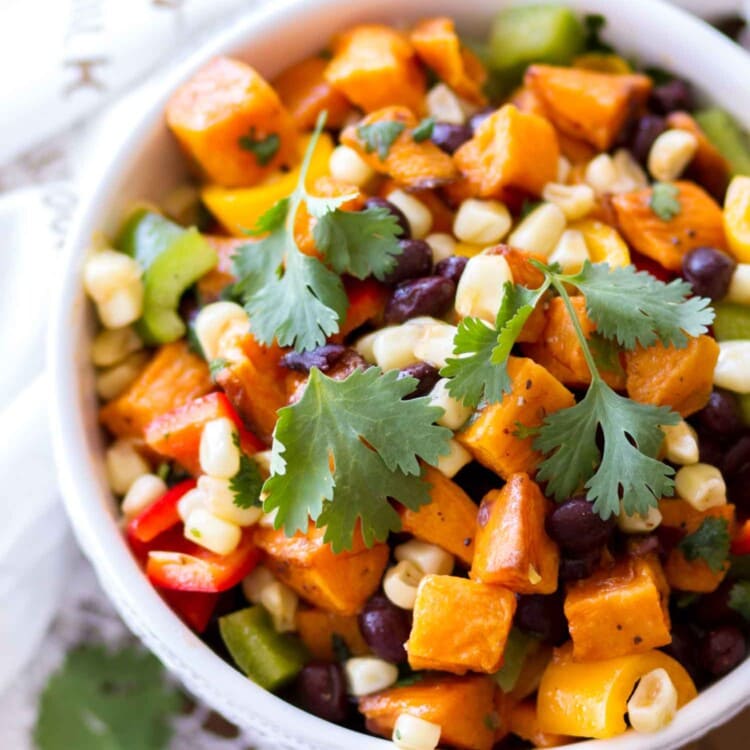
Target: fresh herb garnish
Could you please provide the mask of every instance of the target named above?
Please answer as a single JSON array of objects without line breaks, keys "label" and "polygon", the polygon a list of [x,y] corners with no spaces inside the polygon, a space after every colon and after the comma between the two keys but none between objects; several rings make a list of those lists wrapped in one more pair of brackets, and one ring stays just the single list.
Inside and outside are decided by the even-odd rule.
[{"label": "fresh herb garnish", "polygon": [[750,622],[750,581],[739,581],[734,583],[730,591],[729,600],[729,607],[736,611],[746,620]]},{"label": "fresh herb garnish", "polygon": [[265,166],[271,161],[278,151],[280,146],[280,139],[278,134],[274,133],[270,134],[263,138],[257,138],[254,126],[248,134],[240,136],[238,142],[240,148],[254,154],[257,162],[261,166]]},{"label": "fresh herb garnish", "polygon": [[386,159],[392,145],[405,129],[405,124],[394,120],[386,120],[365,125],[361,125],[357,127],[357,136],[364,144],[365,149],[367,153],[377,152],[381,162]]},{"label": "fresh herb garnish", "polygon": [[[299,181],[292,195],[278,202],[260,218],[252,233],[266,235],[259,241],[239,249],[233,258],[233,268],[238,280],[235,286],[249,315],[252,334],[260,343],[269,344],[276,340],[280,346],[292,346],[299,351],[312,349],[323,344],[327,337],[336,333],[345,314],[348,302],[339,273],[346,273],[362,278],[371,275],[382,278],[392,269],[396,258],[402,251],[397,239],[401,231],[395,218],[383,208],[371,208],[357,212],[342,211],[339,207],[357,193],[327,199],[313,196],[306,191],[305,182],[311,158],[325,121],[324,113],[319,117],[301,167]],[[302,202],[317,221],[314,231],[316,247],[332,268],[317,258],[302,253],[295,241],[293,228],[294,220]]]},{"label": "fresh herb garnish", "polygon": [[602,40],[601,35],[606,25],[606,18],[600,14],[587,14],[583,18],[585,33],[584,45],[586,50],[590,52],[607,53],[614,53],[613,47]]},{"label": "fresh herb garnish", "polygon": [[447,454],[450,430],[433,424],[443,410],[430,405],[429,398],[403,399],[415,388],[416,380],[409,377],[399,379],[396,370],[382,374],[378,367],[356,370],[343,381],[332,380],[313,367],[301,400],[281,409],[274,435],[270,477],[262,488],[268,495],[264,503],[266,513],[278,509],[275,524],[289,535],[308,528],[310,518],[326,530],[324,538],[336,552],[351,548],[355,529],[359,525],[366,546],[385,539],[390,532],[400,529],[400,517],[388,500],[393,498],[413,511],[429,501],[428,485],[422,480],[419,459],[434,465],[440,455]]},{"label": "fresh herb garnish", "polygon": [[[499,402],[511,386],[507,371],[508,356],[526,320],[547,291],[552,288],[563,300],[593,379],[585,397],[575,406],[548,415],[537,432],[534,447],[546,455],[539,467],[538,479],[548,482],[548,492],[560,501],[584,486],[596,512],[604,518],[619,512],[621,497],[625,514],[644,514],[673,489],[673,469],[655,458],[664,437],[659,425],[676,423],[679,417],[668,408],[638,403],[615,393],[602,378],[589,340],[583,333],[568,292],[569,284],[584,293],[588,314],[597,327],[597,336],[629,349],[657,342],[685,348],[689,336],[701,335],[714,318],[707,299],[689,298],[690,286],[679,280],[666,284],[630,267],[612,269],[606,264],[585,263],[578,275],[564,275],[558,269],[532,261],[544,275],[544,283],[536,290],[506,284],[494,328],[473,317],[461,322],[454,340],[454,358],[450,358],[440,374],[451,379],[448,384],[450,394],[472,407],[484,399],[490,403]],[[598,433],[604,438],[602,451],[597,440]]]},{"label": "fresh herb garnish", "polygon": [[261,507],[260,495],[264,481],[257,463],[242,451],[238,437],[234,434],[234,443],[240,451],[240,467],[238,471],[229,481],[230,490],[234,493],[234,505],[243,509],[248,509],[252,507]]},{"label": "fresh herb garnish", "polygon": [[209,371],[211,380],[215,382],[218,375],[221,371],[227,367],[228,363],[226,359],[222,358],[215,358],[209,362]]},{"label": "fresh herb garnish", "polygon": [[660,182],[653,184],[651,197],[649,201],[649,206],[655,215],[664,221],[670,221],[681,212],[682,208],[679,198],[679,189],[675,184]]},{"label": "fresh herb garnish", "polygon": [[344,638],[338,633],[333,633],[331,636],[331,645],[336,661],[342,664],[346,662],[352,655],[352,653]]},{"label": "fresh herb garnish", "polygon": [[423,119],[412,131],[412,137],[415,142],[420,142],[430,139],[433,133],[436,121],[435,117],[431,116]]},{"label": "fresh herb garnish", "polygon": [[180,694],[164,681],[163,668],[154,656],[134,647],[129,647],[117,652],[110,652],[102,646],[84,645],[69,652],[62,666],[50,679],[41,695],[34,733],[35,746],[41,750],[101,749],[122,750],[162,750],[167,747],[171,735],[170,718],[180,707]]},{"label": "fresh herb garnish", "polygon": [[706,517],[696,531],[688,535],[681,540],[678,547],[688,561],[693,561],[702,559],[713,572],[721,571],[728,558],[730,549],[730,538],[727,520],[723,518]]}]

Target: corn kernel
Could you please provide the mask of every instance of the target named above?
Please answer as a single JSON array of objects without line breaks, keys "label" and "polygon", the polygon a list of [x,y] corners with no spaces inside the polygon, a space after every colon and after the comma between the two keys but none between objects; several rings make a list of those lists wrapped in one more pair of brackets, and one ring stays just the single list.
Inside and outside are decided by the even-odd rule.
[{"label": "corn kernel", "polygon": [[750,341],[743,340],[719,342],[720,352],[714,372],[714,384],[720,387],[737,393],[744,394],[750,393]]},{"label": "corn kernel", "polygon": [[662,520],[662,515],[660,511],[657,507],[651,507],[645,515],[636,513],[631,515],[626,514],[622,509],[617,518],[618,527],[623,533],[630,534],[642,534],[651,532],[661,524]]},{"label": "corn kernel", "polygon": [[678,697],[676,689],[667,671],[662,668],[656,668],[642,677],[627,704],[628,714],[631,725],[636,732],[647,733],[658,731],[670,724],[676,714]]},{"label": "corn kernel", "polygon": [[240,464],[240,450],[236,443],[236,429],[234,423],[225,416],[208,422],[204,427],[201,436],[199,451],[199,460],[202,471],[213,477],[229,479],[239,472]]},{"label": "corn kernel", "polygon": [[339,145],[333,151],[329,159],[329,170],[333,178],[358,187],[363,187],[371,181],[375,174],[374,170],[370,167],[354,149],[344,145]]},{"label": "corn kernel", "polygon": [[675,486],[676,494],[698,511],[704,511],[710,508],[727,504],[726,486],[721,473],[718,468],[704,463],[697,463],[680,468],[675,475]]},{"label": "corn kernel", "polygon": [[92,343],[91,354],[91,362],[98,367],[109,367],[123,361],[129,355],[143,348],[143,343],[138,335],[132,327],[128,326],[118,329],[106,329],[99,332]]},{"label": "corn kernel", "polygon": [[735,268],[725,300],[729,302],[745,305],[750,305],[750,263],[739,263]]},{"label": "corn kernel", "polygon": [[454,255],[456,248],[456,242],[452,235],[445,233],[434,233],[427,236],[425,240],[432,250],[433,261],[433,265]]},{"label": "corn kernel", "polygon": [[460,241],[474,244],[489,245],[499,242],[510,230],[512,223],[512,218],[506,206],[498,201],[492,200],[466,199],[462,203],[454,219],[453,232]]},{"label": "corn kernel", "polygon": [[132,324],[141,317],[143,309],[143,286],[139,279],[117,290],[106,299],[97,303],[97,312],[102,325],[111,329],[116,329]]},{"label": "corn kernel", "polygon": [[125,495],[135,480],[141,476],[150,473],[150,468],[148,463],[137,451],[131,441],[124,439],[119,439],[109,446],[105,455],[105,462],[109,484],[114,493],[121,495]]},{"label": "corn kernel", "polygon": [[572,170],[571,162],[564,156],[560,155],[558,159],[557,182],[562,184],[567,183],[569,177]]},{"label": "corn kernel", "polygon": [[451,439],[449,442],[450,453],[439,456],[435,467],[450,479],[454,476],[465,466],[472,461],[473,457],[458,441]]},{"label": "corn kernel", "polygon": [[394,547],[394,557],[398,562],[409,561],[422,571],[423,575],[451,575],[455,562],[454,556],[438,546],[415,539]]},{"label": "corn kernel", "polygon": [[235,504],[235,495],[230,486],[230,481],[226,479],[203,475],[198,480],[197,488],[204,494],[204,506],[217,517],[242,527],[250,526],[258,522],[262,515],[261,507],[242,508]]},{"label": "corn kernel", "polygon": [[129,487],[121,505],[121,511],[126,519],[133,518],[149,507],[167,491],[166,483],[159,476],[150,473],[139,476]]},{"label": "corn kernel", "polygon": [[261,593],[266,586],[273,583],[276,579],[269,569],[263,565],[259,565],[249,574],[243,580],[241,586],[244,595],[248,602],[255,604],[261,603]]},{"label": "corn kernel", "polygon": [[462,317],[478,317],[493,326],[505,292],[505,283],[513,283],[513,275],[507,260],[501,255],[491,255],[481,254],[469,259],[457,286],[455,301],[456,312]]},{"label": "corn kernel", "polygon": [[205,508],[198,507],[191,512],[185,523],[184,534],[187,539],[219,555],[228,555],[237,548],[241,539],[241,531],[239,526],[219,518]]},{"label": "corn kernel", "polygon": [[194,330],[206,360],[210,362],[219,356],[219,343],[223,334],[231,327],[235,325],[244,326],[249,330],[249,318],[245,310],[237,303],[226,301],[219,301],[205,306],[200,311],[195,319]]},{"label": "corn kernel", "polygon": [[298,607],[299,599],[296,593],[289,587],[280,581],[274,580],[263,587],[260,593],[260,602],[270,614],[275,630],[280,633],[293,632],[296,628],[296,614]]},{"label": "corn kernel", "polygon": [[134,352],[123,361],[98,373],[96,377],[96,390],[99,397],[104,401],[109,401],[119,396],[126,391],[137,378],[149,360],[149,355],[145,352]]},{"label": "corn kernel", "polygon": [[544,202],[531,211],[518,225],[511,234],[508,243],[514,247],[531,252],[535,252],[547,256],[552,252],[566,227],[566,219],[562,209],[553,203]]},{"label": "corn kernel", "polygon": [[661,428],[665,435],[663,446],[663,452],[666,459],[675,464],[682,465],[696,464],[699,460],[699,449],[696,431],[684,420],[675,425],[662,425]]},{"label": "corn kernel", "polygon": [[421,325],[405,325],[390,326],[377,331],[372,343],[373,358],[378,367],[384,370],[399,369],[419,361],[415,354],[415,347],[422,334]]},{"label": "corn kernel", "polygon": [[544,187],[542,195],[543,199],[558,206],[563,212],[568,222],[583,218],[595,208],[595,197],[593,189],[587,184],[568,185],[557,183],[547,183]]},{"label": "corn kernel", "polygon": [[415,564],[408,560],[403,560],[393,567],[386,571],[383,580],[383,590],[387,598],[399,608],[410,610],[414,608],[418,586],[424,574]]},{"label": "corn kernel", "polygon": [[724,227],[729,248],[740,263],[750,263],[750,176],[735,176],[730,183],[725,197],[724,208]]},{"label": "corn kernel", "polygon": [[433,222],[432,215],[426,205],[413,196],[400,189],[390,192],[386,197],[387,200],[397,206],[407,218],[411,231],[412,236],[416,239],[422,239],[429,234]]},{"label": "corn kernel", "polygon": [[431,405],[441,407],[445,412],[438,418],[437,423],[452,430],[457,430],[461,428],[471,415],[473,410],[449,394],[448,387],[448,379],[442,378],[435,385],[429,395]]},{"label": "corn kernel", "polygon": [[412,715],[404,713],[399,715],[395,723],[392,737],[395,747],[399,750],[435,750],[439,743],[442,730],[441,726]]},{"label": "corn kernel", "polygon": [[548,259],[550,263],[555,263],[559,264],[565,274],[574,274],[580,271],[586,260],[590,260],[588,249],[584,236],[579,230],[571,229],[567,229],[563,233],[560,239]]},{"label": "corn kernel", "polygon": [[392,686],[398,680],[398,670],[396,666],[379,658],[367,656],[350,658],[344,663],[344,670],[347,681],[349,695],[360,697],[380,691]]},{"label": "corn kernel", "polygon": [[430,325],[426,325],[421,328],[421,334],[414,347],[414,352],[417,359],[428,363],[439,369],[445,366],[447,359],[453,356],[454,340],[457,331],[457,327],[439,322]]},{"label": "corn kernel", "polygon": [[106,249],[92,254],[84,266],[83,277],[85,289],[91,298],[97,303],[104,302],[113,296],[118,291],[128,287],[134,282],[140,282],[142,273],[141,268],[137,261],[125,254],[110,249]]},{"label": "corn kernel", "polygon": [[662,133],[656,138],[651,147],[648,158],[648,170],[656,180],[668,182],[679,178],[695,155],[698,148],[698,141],[695,135],[685,130],[677,129],[671,129]]},{"label": "corn kernel", "polygon": [[179,500],[177,504],[177,510],[179,518],[185,523],[193,510],[200,507],[206,508],[207,497],[205,493],[197,487],[195,487],[184,494]]},{"label": "corn kernel", "polygon": [[464,124],[466,116],[460,101],[456,95],[449,87],[441,83],[432,87],[428,92],[426,98],[427,109],[430,116],[434,117],[437,121],[460,125]]}]

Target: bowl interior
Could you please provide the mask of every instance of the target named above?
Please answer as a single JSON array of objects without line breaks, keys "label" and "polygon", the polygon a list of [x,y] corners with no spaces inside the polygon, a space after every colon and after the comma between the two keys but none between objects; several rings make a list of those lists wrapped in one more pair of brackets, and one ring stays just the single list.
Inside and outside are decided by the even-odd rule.
[{"label": "bowl interior", "polygon": [[[92,149],[83,181],[83,199],[67,245],[65,275],[53,309],[49,347],[53,389],[51,415],[60,479],[69,515],[81,545],[94,564],[103,584],[129,625],[193,691],[237,723],[254,728],[264,748],[385,749],[387,742],[339,728],[302,712],[252,684],[214,654],[171,613],[145,579],[122,540],[116,520],[116,506],[104,478],[101,437],[97,425],[92,369],[87,361],[93,323],[80,286],[80,268],[92,235],[97,229],[113,233],[125,209],[135,200],[157,200],[186,177],[185,163],[163,123],[163,106],[172,89],[215,54],[232,54],[250,62],[269,78],[291,63],[321,49],[336,31],[363,20],[404,23],[429,15],[451,15],[465,33],[485,36],[489,19],[505,2],[478,0],[364,0],[349,4],[334,0],[282,0],[250,12],[109,116],[104,131]],[[571,0],[568,4],[581,12],[602,13],[608,18],[607,37],[624,53],[673,71],[695,82],[699,91],[750,127],[750,97],[737,96],[750,81],[750,57],[708,27],[658,0],[631,0],[627,3],[612,3],[605,0]],[[739,710],[750,697],[750,661],[702,694],[665,731],[653,736],[628,736],[585,744],[591,750],[598,747],[639,749],[676,747]],[[698,52],[703,63],[699,71],[695,65]]]}]

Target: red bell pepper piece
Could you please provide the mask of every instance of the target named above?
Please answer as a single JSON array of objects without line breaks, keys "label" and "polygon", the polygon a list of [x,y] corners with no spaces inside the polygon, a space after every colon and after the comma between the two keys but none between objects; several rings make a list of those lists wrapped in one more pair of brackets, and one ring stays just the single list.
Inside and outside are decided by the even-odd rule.
[{"label": "red bell pepper piece", "polygon": [[255,545],[252,529],[245,529],[239,545],[234,551],[227,555],[219,555],[197,545],[186,539],[181,539],[178,544],[172,544],[168,550],[149,550],[146,566],[146,573],[153,584],[162,588],[196,592],[220,592],[231,588],[241,582],[256,566],[261,555]]},{"label": "red bell pepper piece", "polygon": [[150,422],[145,429],[146,443],[159,454],[175,460],[191,473],[195,475],[200,474],[199,453],[201,435],[204,425],[212,420],[224,417],[232,420],[238,430],[241,448],[245,453],[252,454],[265,449],[265,445],[260,439],[247,429],[226,395],[222,392],[214,392],[205,396],[194,399],[175,409],[160,415]]},{"label": "red bell pepper piece", "polygon": [[736,555],[750,555],[750,520],[746,520],[739,528],[731,544],[731,552]]},{"label": "red bell pepper piece", "polygon": [[644,255],[631,251],[631,261],[638,271],[644,271],[648,272],[660,281],[667,283],[674,279],[677,275],[665,268],[658,262]]},{"label": "red bell pepper piece", "polygon": [[193,630],[199,634],[205,631],[218,602],[220,595],[216,593],[209,593],[173,590],[169,589],[158,589],[159,593],[172,610]]},{"label": "red bell pepper piece", "polygon": [[349,300],[349,304],[345,319],[337,336],[332,338],[336,340],[342,340],[347,334],[368,322],[381,316],[384,312],[388,297],[388,290],[385,285],[371,278],[361,280],[347,276],[344,280],[344,285]]},{"label": "red bell pepper piece", "polygon": [[164,532],[176,525],[180,520],[177,508],[178,502],[187,492],[196,486],[196,480],[190,479],[181,482],[172,487],[151,505],[130,521],[127,526],[127,533],[128,537],[142,543],[148,543]]}]

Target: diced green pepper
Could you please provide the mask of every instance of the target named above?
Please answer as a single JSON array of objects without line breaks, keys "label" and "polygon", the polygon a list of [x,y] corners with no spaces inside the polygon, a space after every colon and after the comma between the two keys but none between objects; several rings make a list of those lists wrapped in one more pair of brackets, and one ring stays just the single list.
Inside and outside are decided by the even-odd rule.
[{"label": "diced green pepper", "polygon": [[186,328],[177,311],[181,295],[202,276],[214,267],[219,262],[216,252],[196,228],[185,229],[154,212],[140,209],[129,218],[118,237],[117,248],[137,259],[143,269],[144,296],[143,313],[137,327],[140,335],[149,344],[167,343],[179,339],[185,334]]},{"label": "diced green pepper", "polygon": [[537,651],[539,647],[539,641],[534,637],[512,627],[507,640],[504,655],[503,667],[493,677],[503,692],[510,692],[514,689],[522,670],[526,658]]},{"label": "diced green pepper", "polygon": [[269,614],[262,606],[256,605],[219,618],[220,633],[225,644],[236,664],[249,678],[262,687],[269,690],[275,690],[295,677],[308,660],[306,649],[300,640],[294,636],[286,634],[280,634],[275,631]]},{"label": "diced green pepper", "polygon": [[708,108],[695,113],[695,119],[710,141],[716,147],[729,163],[733,175],[750,175],[750,141],[747,135],[736,121],[725,111],[719,108]]},{"label": "diced green pepper", "polygon": [[585,33],[583,26],[573,11],[560,5],[552,4],[510,7],[501,11],[496,15],[492,25],[489,44],[489,61],[492,69],[512,83],[520,81],[525,68],[533,62],[556,64],[567,64],[584,49]]},{"label": "diced green pepper", "polygon": [[715,318],[713,325],[715,337],[718,341],[739,340],[745,340],[750,339],[750,307],[731,303],[718,303],[714,304]]}]

